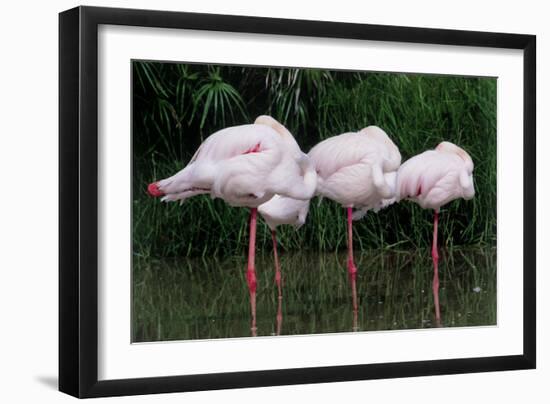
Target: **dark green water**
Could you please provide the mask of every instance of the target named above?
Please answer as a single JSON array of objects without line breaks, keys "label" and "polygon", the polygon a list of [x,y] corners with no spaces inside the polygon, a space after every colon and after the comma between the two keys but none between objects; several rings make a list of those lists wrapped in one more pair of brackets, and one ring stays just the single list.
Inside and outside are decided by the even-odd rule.
[{"label": "dark green water", "polygon": [[[257,303],[257,336],[310,334],[358,331],[414,329],[440,326],[449,327],[496,325],[496,248],[471,248],[440,251],[439,274],[440,284],[439,293],[441,322],[435,321],[432,285],[433,268],[429,251],[375,251],[361,254],[356,252],[355,260],[358,268],[357,289],[359,308],[356,320],[353,315],[350,286],[347,275],[345,254],[338,253],[310,254],[290,253],[281,255],[281,270],[283,274],[283,299],[279,308],[272,256],[268,254],[257,256],[256,267],[258,280]],[[138,258],[134,259],[132,332],[134,342],[243,337],[251,335],[249,297],[245,279],[246,260],[244,256],[225,259],[197,259],[163,260]]]}]

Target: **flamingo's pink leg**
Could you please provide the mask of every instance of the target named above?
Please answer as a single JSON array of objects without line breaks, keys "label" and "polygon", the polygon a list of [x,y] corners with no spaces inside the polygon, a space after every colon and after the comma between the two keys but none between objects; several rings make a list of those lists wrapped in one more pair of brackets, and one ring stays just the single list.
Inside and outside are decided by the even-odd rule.
[{"label": "flamingo's pink leg", "polygon": [[282,298],[282,293],[281,280],[282,280],[279,262],[277,248],[276,230],[272,230],[273,252],[274,256],[275,268],[275,279],[278,289],[278,299],[281,300]]},{"label": "flamingo's pink leg", "polygon": [[356,284],[356,277],[357,269],[354,262],[353,253],[352,227],[352,208],[348,206],[347,211],[348,237],[348,274],[350,279],[352,292],[353,309],[355,313],[358,309],[357,299]]},{"label": "flamingo's pink leg", "polygon": [[431,254],[432,254],[433,265],[434,271],[432,288],[433,290],[434,302],[436,321],[437,324],[440,324],[440,318],[439,295],[439,287],[438,264],[439,259],[437,243],[438,233],[438,226],[439,214],[438,210],[435,210],[434,217],[433,241]]},{"label": "flamingo's pink leg", "polygon": [[246,277],[250,294],[250,298],[252,321],[251,330],[254,337],[256,334],[256,294],[257,282],[255,270],[255,247],[256,235],[257,213],[257,208],[252,208],[250,218],[249,250],[248,253],[248,261]]}]

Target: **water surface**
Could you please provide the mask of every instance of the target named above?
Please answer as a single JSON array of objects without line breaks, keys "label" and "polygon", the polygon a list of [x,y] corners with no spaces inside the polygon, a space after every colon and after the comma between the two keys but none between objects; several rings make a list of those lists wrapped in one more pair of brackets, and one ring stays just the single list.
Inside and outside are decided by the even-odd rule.
[{"label": "water surface", "polygon": [[[355,258],[358,269],[357,288],[359,308],[355,317],[352,308],[350,284],[348,280],[345,253],[282,253],[280,258],[283,277],[283,300],[279,303],[274,277],[275,272],[271,254],[256,256],[256,269],[258,281],[257,298],[257,335],[291,335],[342,332],[492,325],[496,325],[496,248],[463,248],[440,251],[439,272],[439,298],[441,321],[436,321],[432,284],[433,268],[429,251],[374,251],[356,254]],[[214,258],[165,260],[134,258],[133,289],[132,337],[134,342],[242,337],[251,336],[249,294],[245,279],[246,258],[238,256],[219,260]]]}]

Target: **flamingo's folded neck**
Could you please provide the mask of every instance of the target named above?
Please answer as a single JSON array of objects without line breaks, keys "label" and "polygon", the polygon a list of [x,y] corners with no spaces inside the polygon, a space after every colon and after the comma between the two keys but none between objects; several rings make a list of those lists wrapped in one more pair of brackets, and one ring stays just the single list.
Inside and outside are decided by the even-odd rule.
[{"label": "flamingo's folded neck", "polygon": [[243,154],[256,153],[261,151],[261,142],[258,142],[256,145],[250,148],[243,153]]}]

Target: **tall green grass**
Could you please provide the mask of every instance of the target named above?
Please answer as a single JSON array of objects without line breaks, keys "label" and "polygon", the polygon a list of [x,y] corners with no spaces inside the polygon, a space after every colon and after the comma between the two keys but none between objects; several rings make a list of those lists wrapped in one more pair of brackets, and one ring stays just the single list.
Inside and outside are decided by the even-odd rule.
[{"label": "tall green grass", "polygon": [[[496,79],[426,75],[331,71],[307,69],[283,69],[140,62],[133,62],[133,248],[135,256],[218,256],[242,254],[246,247],[248,212],[241,208],[232,208],[207,196],[194,197],[182,204],[164,204],[146,195],[146,187],[151,181],[167,177],[184,167],[202,140],[212,133],[226,126],[249,123],[259,114],[270,114],[288,126],[305,152],[320,140],[344,132],[357,130],[369,125],[378,125],[386,131],[400,149],[403,161],[446,140],[454,142],[469,152],[475,164],[474,176],[476,195],[472,201],[454,201],[443,208],[440,217],[440,237],[442,245],[496,245]],[[431,241],[433,213],[404,200],[378,213],[369,212],[365,218],[354,224],[355,249],[428,247]],[[298,231],[288,228],[280,228],[279,239],[284,250],[332,251],[345,247],[345,217],[343,209],[332,201],[314,199],[305,225]],[[258,248],[269,249],[271,244],[269,230],[262,221],[258,228]]]}]

